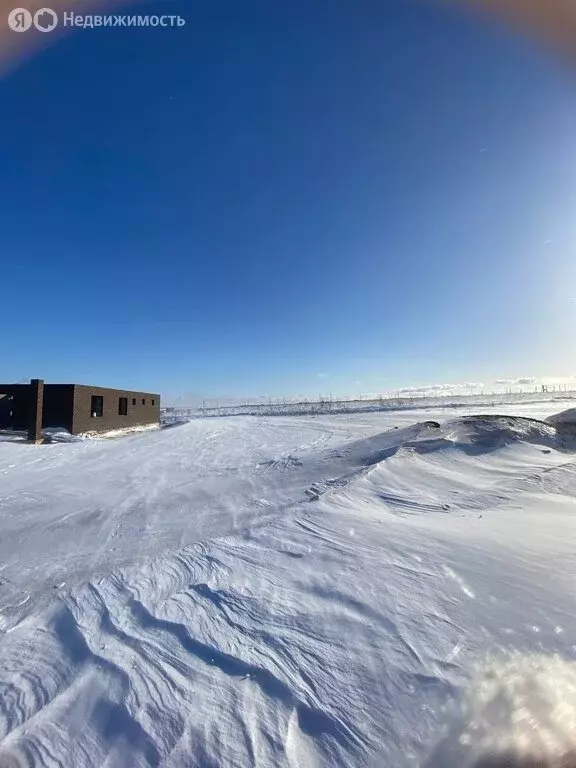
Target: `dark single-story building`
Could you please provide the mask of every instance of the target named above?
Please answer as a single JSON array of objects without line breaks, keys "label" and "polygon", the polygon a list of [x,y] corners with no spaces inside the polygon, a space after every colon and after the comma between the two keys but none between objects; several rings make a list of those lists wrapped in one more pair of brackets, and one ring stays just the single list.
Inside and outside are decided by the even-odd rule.
[{"label": "dark single-story building", "polygon": [[43,428],[63,428],[72,434],[76,434],[127,429],[134,427],[160,425],[160,394],[113,389],[75,384],[44,384],[43,380],[34,379],[28,384],[0,384],[0,430],[27,431],[29,440],[39,442]]}]

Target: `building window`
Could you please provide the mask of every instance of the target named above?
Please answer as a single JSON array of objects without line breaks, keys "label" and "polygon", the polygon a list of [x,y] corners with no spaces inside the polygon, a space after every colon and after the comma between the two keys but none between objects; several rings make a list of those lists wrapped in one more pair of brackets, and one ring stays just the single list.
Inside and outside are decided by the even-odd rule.
[{"label": "building window", "polygon": [[144,397],[142,400],[142,405],[144,406],[146,403],[146,401]]},{"label": "building window", "polygon": [[136,406],[136,398],[133,398],[132,401],[132,405],[135,406]]},{"label": "building window", "polygon": [[155,407],[155,399],[152,399],[151,403],[153,407],[154,405]]},{"label": "building window", "polygon": [[103,417],[103,408],[104,400],[103,396],[97,396],[93,395],[91,398],[91,418],[99,418]]},{"label": "building window", "polygon": [[118,415],[123,416],[127,416],[128,414],[128,398],[124,397],[120,397],[119,399],[118,408]]}]

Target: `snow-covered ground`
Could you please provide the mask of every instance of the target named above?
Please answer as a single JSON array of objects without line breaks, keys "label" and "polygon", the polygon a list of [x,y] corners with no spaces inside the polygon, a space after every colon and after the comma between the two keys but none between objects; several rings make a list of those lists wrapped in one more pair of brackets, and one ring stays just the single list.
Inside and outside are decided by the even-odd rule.
[{"label": "snow-covered ground", "polygon": [[464,408],[448,414],[437,409],[308,417],[202,419],[181,426],[115,439],[33,446],[0,441],[0,766],[292,766],[296,768],[344,766],[467,768],[492,749],[556,753],[576,744],[576,455],[558,438],[555,428],[536,421],[576,404],[566,401],[498,405],[510,418],[469,419]]}]

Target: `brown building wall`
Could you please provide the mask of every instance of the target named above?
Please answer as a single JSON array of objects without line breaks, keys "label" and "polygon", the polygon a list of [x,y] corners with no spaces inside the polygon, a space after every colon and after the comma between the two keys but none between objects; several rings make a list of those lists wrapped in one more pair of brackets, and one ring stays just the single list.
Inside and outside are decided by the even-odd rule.
[{"label": "brown building wall", "polygon": [[[156,394],[77,385],[73,385],[74,390],[71,433],[76,434],[95,431],[101,432],[140,426],[159,424],[160,420],[160,395]],[[93,417],[91,412],[92,396],[103,396],[103,411],[101,417]],[[122,396],[127,398],[127,415],[119,415],[119,400]]]},{"label": "brown building wall", "polygon": [[[139,426],[159,424],[160,418],[160,395],[156,394],[70,384],[45,384],[44,392],[42,427],[63,427],[73,434],[88,432],[102,432]],[[0,429],[25,430],[29,429],[32,388],[29,384],[0,384],[0,395],[5,395],[0,401]],[[94,418],[91,414],[91,400],[94,394],[103,397],[103,416]],[[119,415],[119,400],[122,396],[127,399],[127,415]]]}]

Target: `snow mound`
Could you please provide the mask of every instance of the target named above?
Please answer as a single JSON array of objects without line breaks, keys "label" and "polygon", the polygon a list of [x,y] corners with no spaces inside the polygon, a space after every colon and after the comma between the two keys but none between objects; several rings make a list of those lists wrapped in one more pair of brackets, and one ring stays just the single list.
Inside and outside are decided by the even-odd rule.
[{"label": "snow mound", "polygon": [[553,425],[535,419],[494,415],[479,415],[450,420],[441,425],[436,422],[425,422],[401,429],[390,431],[358,442],[349,447],[349,453],[364,454],[364,464],[371,465],[390,457],[401,449],[411,449],[416,452],[425,453],[452,448],[456,448],[465,452],[480,453],[505,447],[518,442],[558,447],[556,436],[556,430]]},{"label": "snow mound", "polygon": [[563,440],[565,447],[573,447],[576,436],[576,409],[572,408],[548,417],[547,421],[556,428],[559,436]]},{"label": "snow mound", "polygon": [[456,420],[446,424],[446,428],[454,427],[456,437],[455,442],[461,446],[468,445],[475,445],[489,449],[499,448],[520,441],[533,444],[558,447],[556,436],[556,431],[552,425],[536,419],[498,415],[477,415]]},{"label": "snow mound", "polygon": [[540,446],[545,450],[560,449],[562,445],[557,438],[555,427],[537,419],[492,415],[482,415],[454,419],[441,424],[431,421],[423,422],[399,429],[395,429],[350,443],[343,449],[328,452],[324,460],[335,470],[341,469],[342,473],[316,481],[305,492],[313,502],[326,493],[338,490],[392,459],[400,461],[407,458],[428,457],[428,462],[434,461],[434,454],[450,453],[452,457],[438,456],[438,461],[463,462],[467,456],[473,458],[505,449],[514,444],[520,444]]},{"label": "snow mound", "polygon": [[77,442],[83,439],[80,435],[71,435],[65,428],[53,427],[47,427],[42,429],[42,434],[46,442],[51,443],[64,443]]},{"label": "snow mound", "polygon": [[553,415],[548,417],[546,421],[554,425],[563,424],[576,424],[576,408],[572,408]]},{"label": "snow mound", "polygon": [[98,432],[94,431],[83,433],[78,436],[82,439],[101,440],[118,438],[135,434],[144,433],[160,429],[160,425],[153,423],[155,424],[148,424],[111,430],[103,432]]}]

